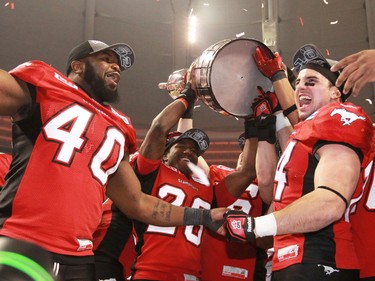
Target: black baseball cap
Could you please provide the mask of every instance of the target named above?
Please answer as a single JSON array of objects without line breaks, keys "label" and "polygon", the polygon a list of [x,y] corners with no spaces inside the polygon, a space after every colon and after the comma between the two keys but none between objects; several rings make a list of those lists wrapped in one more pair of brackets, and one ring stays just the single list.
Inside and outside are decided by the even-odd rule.
[{"label": "black baseball cap", "polygon": [[[333,72],[329,69],[338,61],[326,59],[316,46],[313,44],[306,44],[299,49],[294,55],[293,60],[294,70],[298,73],[304,69],[310,69],[314,70],[318,72],[326,78],[334,85],[340,73],[339,71]],[[351,93],[350,91],[347,95],[341,94],[341,100],[344,101],[348,98]],[[340,92],[343,93],[343,87],[339,87]]]},{"label": "black baseball cap", "polygon": [[89,55],[93,54],[107,50],[111,50],[117,55],[121,71],[129,68],[133,65],[135,58],[134,52],[132,48],[128,45],[124,43],[118,43],[111,45],[105,43],[97,40],[87,40],[72,49],[69,54],[67,64],[67,74],[69,74],[71,70],[71,62],[74,60],[78,60],[83,58]]},{"label": "black baseball cap", "polygon": [[183,139],[190,139],[194,141],[197,147],[198,151],[197,155],[199,156],[201,155],[208,149],[210,142],[208,135],[203,131],[199,129],[193,129],[187,130],[187,131],[183,133],[175,131],[176,132],[170,132],[167,137],[167,141],[166,145],[165,150],[166,151],[174,144],[182,140]]}]

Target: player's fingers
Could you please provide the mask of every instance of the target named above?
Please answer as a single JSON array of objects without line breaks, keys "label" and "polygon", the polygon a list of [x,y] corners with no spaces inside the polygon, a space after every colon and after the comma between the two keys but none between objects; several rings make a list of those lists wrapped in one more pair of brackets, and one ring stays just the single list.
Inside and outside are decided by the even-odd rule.
[{"label": "player's fingers", "polygon": [[262,87],[261,86],[257,86],[257,90],[260,95],[259,97],[262,98],[265,94],[265,93]]},{"label": "player's fingers", "polygon": [[352,88],[352,95],[355,97],[357,97],[362,88],[367,84],[368,80],[368,77],[365,73],[363,76],[356,80]]},{"label": "player's fingers", "polygon": [[341,60],[337,63],[331,67],[331,71],[334,72],[338,71],[339,70],[343,69],[349,65],[357,60],[358,56],[357,54],[353,54]]},{"label": "player's fingers", "polygon": [[356,71],[358,71],[358,65],[354,63],[344,68],[341,72],[338,78],[335,83],[336,87],[339,87],[352,76],[355,76]]},{"label": "player's fingers", "polygon": [[267,49],[260,47],[261,49],[262,54],[263,58],[266,58],[267,60],[271,59],[271,57]]},{"label": "player's fingers", "polygon": [[218,234],[224,236],[226,235],[226,230],[224,225],[223,225],[215,232]]},{"label": "player's fingers", "polygon": [[263,64],[265,60],[264,59],[262,54],[261,49],[260,47],[257,47],[255,51],[254,57],[257,62]]},{"label": "player's fingers", "polygon": [[345,83],[344,85],[343,92],[345,94],[349,93],[349,92],[359,80],[364,78],[365,72],[364,74],[363,69],[359,68],[361,69],[357,69],[354,71],[350,72],[349,76],[348,74],[346,80],[342,82],[342,84]]}]

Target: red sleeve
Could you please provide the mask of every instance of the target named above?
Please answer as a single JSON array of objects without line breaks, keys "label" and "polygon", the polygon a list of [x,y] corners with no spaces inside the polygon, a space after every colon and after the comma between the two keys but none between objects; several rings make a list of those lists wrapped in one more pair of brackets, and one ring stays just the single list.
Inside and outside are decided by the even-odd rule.
[{"label": "red sleeve", "polygon": [[221,165],[211,165],[209,168],[209,177],[212,181],[216,183],[220,181],[224,178],[229,174],[235,171],[235,169]]},{"label": "red sleeve", "polygon": [[31,84],[35,86],[41,86],[38,84],[43,83],[43,82],[42,78],[46,75],[47,71],[47,70],[52,67],[49,66],[45,63],[41,61],[30,61],[22,64],[18,66],[9,72],[11,75],[19,79]]},{"label": "red sleeve", "polygon": [[139,154],[138,155],[135,161],[136,163],[135,167],[136,167],[137,172],[141,175],[145,175],[149,174],[157,169],[161,164],[162,163],[161,160],[152,160],[144,157],[143,155]]},{"label": "red sleeve", "polygon": [[237,198],[230,194],[225,184],[225,180],[221,180],[218,184],[214,186],[214,194],[217,205],[217,207],[226,207],[234,203],[237,199]]},{"label": "red sleeve", "polygon": [[216,201],[218,207],[226,207],[230,205],[238,199],[234,197],[229,193],[225,184],[224,178],[229,174],[235,171],[235,169],[221,165],[211,165],[210,168],[209,174],[210,180],[214,182],[215,183],[214,190],[214,194]]},{"label": "red sleeve", "polygon": [[[323,107],[318,111],[304,121],[296,125],[294,134],[291,137],[300,141],[312,149],[318,142],[322,141],[340,143],[346,144],[356,149],[361,151],[365,157],[370,151],[371,147],[373,131],[371,119],[362,108],[348,102],[346,103],[332,103]],[[368,162],[366,159],[361,162],[364,164]]]}]

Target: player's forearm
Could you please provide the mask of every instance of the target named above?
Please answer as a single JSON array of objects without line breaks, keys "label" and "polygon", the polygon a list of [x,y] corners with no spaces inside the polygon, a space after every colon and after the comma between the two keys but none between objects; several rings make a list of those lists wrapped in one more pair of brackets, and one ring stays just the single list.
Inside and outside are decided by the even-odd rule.
[{"label": "player's forearm", "polygon": [[136,214],[136,219],[144,222],[150,224],[161,226],[179,226],[184,224],[184,208],[174,206],[166,202],[155,197],[144,194],[142,194],[141,204],[142,208]]},{"label": "player's forearm", "polygon": [[[280,80],[273,82],[274,89],[281,107],[284,111],[292,107],[295,103],[294,91],[287,78],[285,78]],[[288,114],[287,117],[292,125],[293,126],[300,121],[299,120],[299,119],[297,110],[294,110]]]},{"label": "player's forearm", "polygon": [[302,197],[282,210],[272,213],[275,217],[277,225],[277,235],[291,233],[293,234],[317,231],[333,223],[341,218],[345,210],[345,204],[334,194],[326,191],[318,189]]},{"label": "player's forearm", "polygon": [[176,100],[170,104],[161,111],[154,119],[151,126],[150,130],[158,130],[166,134],[167,133],[177,124],[180,118],[186,110],[185,105],[184,103],[178,100]]},{"label": "player's forearm", "polygon": [[277,161],[277,156],[276,151],[274,145],[271,144],[265,141],[260,141],[262,142],[258,142],[258,146],[256,160],[256,171],[258,183],[259,191],[262,199],[265,203],[270,204],[272,200],[273,196],[274,178],[276,169]]},{"label": "player's forearm", "polygon": [[161,158],[164,152],[167,135],[170,130],[176,125],[180,117],[185,111],[185,106],[183,102],[179,101],[174,101],[161,111],[154,119],[149,130],[146,135],[144,140],[139,150],[140,154],[147,158],[156,160]]},{"label": "player's forearm", "polygon": [[180,119],[177,126],[177,131],[182,132],[184,132],[188,130],[193,128],[193,119],[189,118],[180,118]]},{"label": "player's forearm", "polygon": [[255,164],[255,160],[257,151],[257,143],[258,143],[256,138],[250,138],[246,140],[246,141],[242,156],[242,164],[238,170],[228,175],[225,179],[225,184],[228,190],[234,197],[238,198],[254,180],[256,176]]}]

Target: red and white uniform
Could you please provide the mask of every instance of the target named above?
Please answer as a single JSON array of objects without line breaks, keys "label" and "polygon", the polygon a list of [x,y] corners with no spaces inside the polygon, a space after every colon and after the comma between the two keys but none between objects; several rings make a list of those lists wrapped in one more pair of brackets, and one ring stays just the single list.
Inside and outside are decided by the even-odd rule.
[{"label": "red and white uniform", "polygon": [[[314,156],[315,150],[326,143],[342,143],[350,146],[360,154],[366,155],[370,149],[372,133],[372,124],[370,119],[362,109],[350,103],[332,103],[321,108],[304,121],[295,126],[295,132],[290,136],[288,145],[280,158],[275,176],[274,205],[276,211],[284,208],[306,194],[314,190],[314,173],[319,160]],[[274,237],[274,244],[275,252],[273,260],[273,270],[279,270],[298,263],[324,263],[329,266],[345,269],[358,269],[359,265],[354,248],[350,223],[342,217],[342,219],[318,231],[306,234],[280,235]],[[363,159],[362,166],[366,163],[367,159]]]},{"label": "red and white uniform", "polygon": [[[253,280],[256,260],[256,246],[252,243],[231,243],[227,241],[225,237],[220,236],[210,231],[205,231],[203,235],[201,260],[202,264],[202,281],[248,280]],[[258,190],[257,182],[254,181],[236,201],[228,207],[232,209],[241,210],[250,215],[255,217],[261,215],[262,211],[262,202]],[[214,181],[220,181],[227,175],[236,170],[220,165],[212,165],[210,168],[210,178]]]},{"label": "red and white uniform", "polygon": [[8,154],[4,153],[0,153],[0,191],[3,186],[5,182],[5,177],[9,170],[10,164],[12,160],[12,156]]},{"label": "red and white uniform", "polygon": [[[160,227],[152,225],[147,225],[134,221],[137,238],[136,251],[138,254],[135,266],[135,270],[134,279],[188,281],[199,280],[201,273],[201,250],[202,238],[204,226]],[[146,193],[178,206],[210,209],[214,198],[214,188],[216,193],[215,200],[219,206],[227,206],[236,200],[229,194],[224,186],[220,184],[214,187],[201,184],[196,178],[188,178],[178,170],[174,168],[161,163],[161,161],[151,161],[139,154],[135,168],[136,172],[142,184],[142,190]],[[138,170],[140,166],[146,171],[154,171],[147,174]]]},{"label": "red and white uniform", "polygon": [[372,160],[363,171],[363,185],[358,187],[352,198],[349,210],[350,210],[349,217],[353,232],[353,238],[360,264],[360,277],[362,278],[375,277],[375,262],[374,258],[375,242],[375,163],[375,157]]},{"label": "red and white uniform", "polygon": [[107,183],[111,176],[116,170],[126,151],[133,152],[136,148],[135,132],[128,117],[118,112],[109,106],[103,106],[91,98],[68,78],[42,61],[32,61],[23,64],[12,70],[10,74],[34,86],[35,91],[31,90],[34,106],[29,116],[23,120],[13,124],[13,143],[14,149],[13,164],[9,172],[9,177],[0,195],[0,234],[18,239],[31,241],[55,253],[76,256],[85,256],[92,255],[92,235],[100,222]]},{"label": "red and white uniform", "polygon": [[[135,260],[135,245],[132,233],[132,220],[127,217],[114,205],[111,199],[107,198],[103,204],[103,212],[101,222],[93,236],[93,249],[96,256],[96,262],[102,262],[101,269],[106,264],[111,263],[113,260],[121,263],[124,279],[126,279],[130,274],[132,266]],[[132,166],[136,157],[137,159],[138,152],[136,152],[128,157],[130,157],[129,161]],[[105,272],[112,271],[113,274],[113,267],[110,265],[109,269]]]}]

